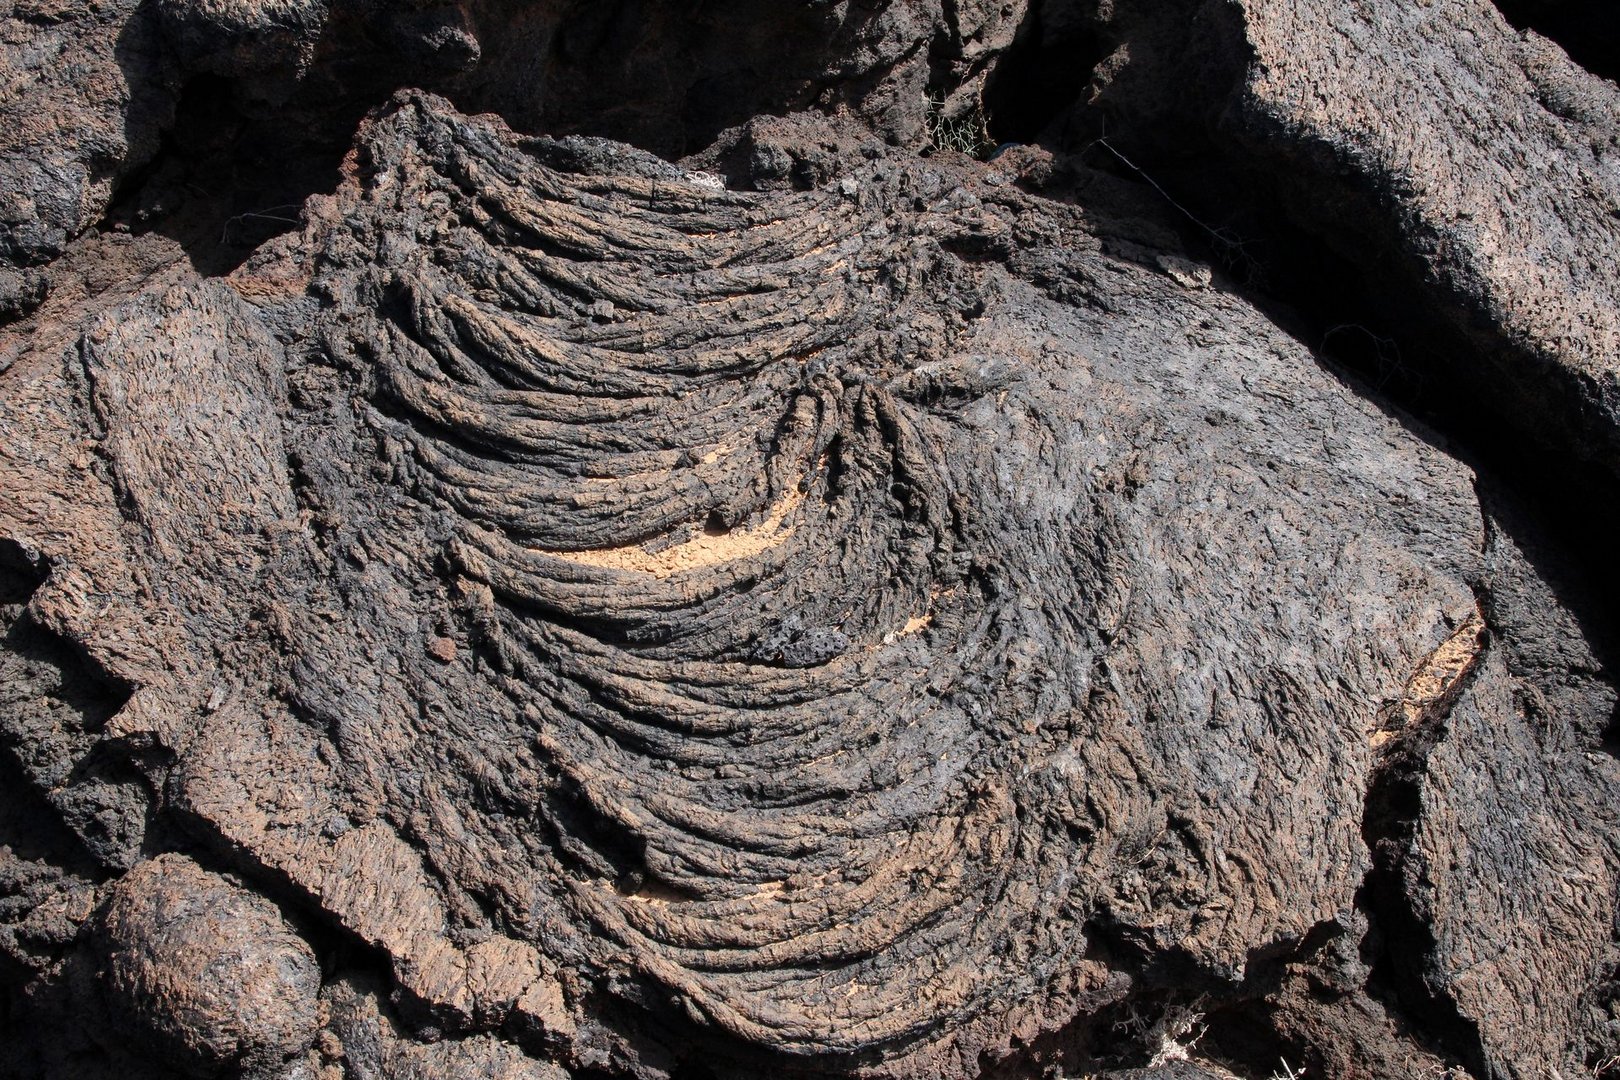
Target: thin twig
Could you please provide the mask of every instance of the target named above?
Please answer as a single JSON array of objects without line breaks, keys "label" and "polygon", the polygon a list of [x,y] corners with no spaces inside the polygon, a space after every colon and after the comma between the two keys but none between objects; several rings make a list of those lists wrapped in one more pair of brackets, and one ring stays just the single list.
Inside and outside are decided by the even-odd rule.
[{"label": "thin twig", "polygon": [[299,223],[298,219],[274,214],[270,211],[298,209],[301,204],[283,204],[266,208],[262,211],[246,212],[228,218],[222,227],[220,244],[230,244],[229,234],[231,227],[235,224],[251,220],[260,220],[291,224],[295,225]]},{"label": "thin twig", "polygon": [[1245,250],[1247,241],[1225,229],[1217,229],[1201,219],[1168,192],[1154,177],[1138,166],[1109,142],[1105,135],[1097,138],[1082,149],[1079,156],[1083,159],[1091,147],[1100,145],[1150,185],[1175,209],[1210,236],[1230,267],[1235,269],[1240,260],[1244,270],[1246,283],[1255,284],[1261,276],[1262,265]]}]

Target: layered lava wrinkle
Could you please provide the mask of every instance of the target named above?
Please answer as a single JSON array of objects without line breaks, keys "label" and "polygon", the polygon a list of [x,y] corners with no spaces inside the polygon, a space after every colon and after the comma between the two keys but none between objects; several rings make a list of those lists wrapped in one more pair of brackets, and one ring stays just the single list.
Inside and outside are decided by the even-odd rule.
[{"label": "layered lava wrinkle", "polygon": [[[1050,228],[1052,208],[978,173],[879,160],[834,186],[800,194],[734,194],[613,144],[525,139],[410,93],[368,124],[342,190],[310,208],[311,292],[329,301],[317,331],[353,393],[300,437],[369,440],[329,452],[382,458],[329,482],[355,533],[384,552],[350,576],[351,634],[370,643],[403,604],[423,626],[463,620],[468,649],[440,639],[397,676],[367,646],[348,667],[301,660],[304,712],[325,718],[362,819],[378,812],[431,858],[447,894],[571,974],[573,1002],[605,993],[748,1071],[791,1057],[804,1075],[979,1075],[991,1057],[1124,997],[1135,974],[1096,954],[1098,927],[1121,947],[1235,987],[1253,955],[1279,955],[1351,907],[1368,855],[1356,824],[1374,754],[1369,739],[1419,663],[1473,614],[1482,517],[1467,471],[1349,392],[1243,301],[1104,254],[1083,227]],[[405,781],[372,785],[364,770],[391,754]],[[445,820],[477,842],[430,845]],[[450,576],[441,599],[411,583]],[[1108,277],[1108,304],[1082,300]]]},{"label": "layered lava wrinkle", "polygon": [[[351,263],[336,249],[325,285],[374,313],[333,327],[328,346],[369,380],[379,437],[405,443],[407,484],[458,522],[448,556],[458,572],[493,592],[501,669],[489,675],[531,722],[538,754],[565,779],[567,812],[538,808],[555,838],[575,913],[632,954],[636,967],[734,1035],[799,1052],[857,1052],[934,1029],[972,1005],[995,965],[963,939],[1005,937],[991,905],[1013,844],[1013,805],[991,769],[981,713],[952,696],[953,673],[983,644],[983,605],[959,555],[965,503],[945,468],[950,423],[889,390],[891,375],[934,357],[901,355],[894,332],[937,300],[901,280],[927,239],[874,233],[874,217],[835,192],[767,202],[679,178],[574,176],[549,168],[536,156],[482,145],[481,128],[407,108],[377,122],[422,160],[367,175],[363,195],[379,222],[403,204],[436,211],[410,235],[384,229],[378,256]],[[963,641],[960,656],[942,665],[917,645],[920,628]]]}]

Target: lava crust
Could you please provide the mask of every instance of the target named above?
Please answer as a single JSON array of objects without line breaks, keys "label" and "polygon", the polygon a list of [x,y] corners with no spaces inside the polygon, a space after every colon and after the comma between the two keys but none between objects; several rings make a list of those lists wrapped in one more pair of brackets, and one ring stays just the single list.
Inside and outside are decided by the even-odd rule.
[{"label": "lava crust", "polygon": [[[1114,1076],[1266,1075],[1284,1057],[1331,1077],[1592,1071],[1619,1043],[1620,768],[1609,748],[1617,701],[1592,603],[1522,504],[1438,433],[1314,354],[1271,309],[1179,241],[1158,189],[1018,146],[988,160],[886,145],[850,118],[757,118],[682,165],[604,138],[528,134],[423,90],[401,90],[364,120],[333,192],[308,198],[296,226],[216,277],[181,232],[73,234],[112,182],[98,172],[71,214],[0,207],[4,258],[50,282],[0,313],[0,673],[0,1075],[334,1079],[338,1076],[1007,1078],[1143,1066]],[[1543,266],[1528,286],[1492,262],[1480,288],[1519,353],[1555,337],[1603,371],[1613,327],[1586,285]],[[258,12],[165,6],[175,63],[237,71]],[[264,93],[334,60],[322,9],[305,5],[253,85]],[[981,32],[1006,45],[1013,6]]]}]

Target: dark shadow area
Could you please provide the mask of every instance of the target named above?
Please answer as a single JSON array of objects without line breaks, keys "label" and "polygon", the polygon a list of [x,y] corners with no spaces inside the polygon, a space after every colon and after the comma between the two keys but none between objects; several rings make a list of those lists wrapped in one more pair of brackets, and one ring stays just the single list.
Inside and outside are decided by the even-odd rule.
[{"label": "dark shadow area", "polygon": [[1092,76],[1093,69],[1106,57],[1109,47],[1092,26],[1081,5],[1063,0],[1035,0],[1013,43],[987,81],[984,96],[985,117],[993,143],[1034,143],[1046,128],[1080,98]]},{"label": "dark shadow area", "polygon": [[[12,920],[28,917],[33,889],[57,872],[93,881],[101,876],[99,867],[79,838],[63,824],[61,817],[29,779],[9,749],[0,750],[0,846],[7,854],[0,857],[0,939],[0,973],[0,1075],[7,1066],[3,1045],[11,1041],[23,987],[35,976],[33,966],[55,953],[60,943],[13,938]],[[23,607],[46,578],[46,567],[20,545],[0,538],[0,649],[5,649],[16,624],[24,618]],[[9,667],[0,656],[0,670]]]},{"label": "dark shadow area", "polygon": [[[6,923],[28,916],[34,883],[58,872],[92,882],[102,876],[93,858],[26,778],[8,754],[0,753],[0,849],[9,849],[10,857],[0,857],[0,939],[10,938],[15,931]],[[0,940],[0,1046],[9,1041],[10,1025],[24,988],[35,976],[35,965],[59,952],[59,942],[29,940],[25,930],[23,941]],[[0,1076],[5,1075],[5,1057],[0,1051]]]},{"label": "dark shadow area", "polygon": [[672,161],[707,147],[722,133],[758,115],[855,101],[899,59],[899,48],[884,40],[888,0],[851,0],[847,4],[770,3],[759,0],[723,0],[697,5],[641,0],[552,0],[542,3],[485,0],[469,5],[469,23],[483,50],[478,64],[444,83],[446,95],[465,111],[495,111],[517,130],[532,134],[579,134],[622,140]]},{"label": "dark shadow area", "polygon": [[46,862],[82,876],[99,877],[98,868],[76,836],[66,829],[51,807],[28,781],[11,756],[0,755],[0,824],[0,847],[8,847],[17,858],[39,862]]},{"label": "dark shadow area", "polygon": [[155,147],[134,153],[102,228],[163,235],[178,242],[205,276],[230,273],[262,242],[297,227],[306,198],[334,190],[360,121],[401,89],[416,88],[443,95],[468,114],[495,112],[520,133],[597,136],[622,141],[673,160],[711,145],[720,134],[758,115],[850,102],[875,88],[896,61],[879,54],[854,70],[846,58],[882,45],[884,3],[762,5],[758,0],[727,0],[695,9],[644,0],[550,0],[538,4],[501,0],[413,10],[338,0],[303,73],[233,69],[214,54],[199,62],[163,43],[151,3],[128,22],[115,54],[139,107],[140,140]]},{"label": "dark shadow area", "polygon": [[[26,607],[27,600],[45,580],[45,569],[21,545],[0,538],[0,597],[11,598],[11,603],[0,602],[0,759],[8,770],[27,781],[1,788],[27,805],[28,791],[40,792],[57,825],[77,841],[62,848],[52,844],[53,862],[76,863],[85,852],[103,867],[120,868],[136,858],[145,832],[148,798],[139,773],[124,753],[101,738],[106,721],[128,701],[131,689],[108,677],[79,647],[38,624]],[[40,838],[55,832],[41,826]]]},{"label": "dark shadow area", "polygon": [[1520,30],[1530,29],[1558,43],[1574,61],[1591,72],[1612,81],[1620,79],[1620,5],[1611,0],[1494,0],[1495,5],[1512,26]]},{"label": "dark shadow area", "polygon": [[[48,569],[40,559],[21,545],[11,540],[0,539],[0,606],[24,605],[45,581],[48,575]],[[16,618],[18,612],[10,612],[6,625]]]},{"label": "dark shadow area", "polygon": [[201,275],[229,274],[261,243],[299,226],[303,204],[310,195],[334,191],[340,179],[339,167],[365,111],[358,99],[345,103],[340,97],[330,110],[313,119],[306,115],[293,122],[275,113],[260,115],[241,106],[230,80],[204,74],[189,81],[181,91],[172,126],[164,133],[158,154],[150,163],[127,178],[102,227],[139,234],[156,232],[179,243]]},{"label": "dark shadow area", "polygon": [[1272,1009],[1264,999],[1256,998],[1212,1008],[1204,1018],[1208,1033],[1197,1045],[1201,1055],[1230,1067],[1239,1068],[1249,1075],[1257,1077],[1278,1078],[1294,1075],[1293,1070],[1306,1069],[1308,1076],[1328,1076],[1310,1048],[1280,1036]]}]

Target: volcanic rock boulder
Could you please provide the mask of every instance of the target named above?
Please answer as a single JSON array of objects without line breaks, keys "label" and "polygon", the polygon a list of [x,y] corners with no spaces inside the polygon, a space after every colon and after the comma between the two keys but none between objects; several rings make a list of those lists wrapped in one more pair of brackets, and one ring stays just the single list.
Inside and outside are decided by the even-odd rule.
[{"label": "volcanic rock boulder", "polygon": [[[1405,305],[1414,349],[1402,362],[1433,382],[1432,394],[1488,410],[1494,421],[1572,459],[1590,459],[1613,477],[1620,468],[1620,333],[1613,300],[1620,288],[1620,96],[1614,84],[1573,64],[1558,45],[1532,30],[1517,31],[1490,0],[1450,0],[1421,4],[1390,2],[1091,3],[1048,0],[1039,6],[1051,79],[1073,64],[1059,48],[1091,48],[1099,58],[1087,91],[1047,131],[1095,160],[1111,160],[1108,147],[1124,148],[1131,166],[1154,170],[1228,245],[1245,239],[1225,223],[1248,212],[1257,253],[1237,257],[1265,260],[1282,213],[1367,276],[1386,303]],[[1514,10],[1568,9],[1568,23],[1602,22],[1601,5],[1502,4]],[[1316,288],[1343,289],[1345,280],[1325,274]],[[1599,39],[1576,36],[1570,46],[1600,47]],[[1244,191],[1265,193],[1253,208],[1244,205]]]},{"label": "volcanic rock boulder", "polygon": [[0,321],[36,306],[43,295],[44,278],[28,268],[58,256],[71,238],[99,220],[111,198],[114,182],[127,166],[140,163],[154,154],[165,115],[173,109],[173,90],[162,77],[161,44],[148,19],[138,16],[136,0],[92,4],[44,1],[12,4],[0,17]]},{"label": "volcanic rock boulder", "polygon": [[[48,311],[72,332],[40,333],[1,375],[0,530],[21,569],[8,620],[99,673],[105,711],[80,722],[53,704],[51,667],[20,680],[6,731],[46,778],[90,759],[118,764],[122,799],[159,822],[97,856],[110,876],[178,834],[320,924],[388,981],[350,971],[327,981],[316,1061],[365,1075],[532,1069],[520,1058],[624,1075],[983,1076],[1104,1062],[1122,1010],[1193,1003],[1241,1032],[1211,1049],[1270,1069],[1275,1052],[1347,1075],[1458,1058],[1481,1076],[1578,1069],[1612,1043],[1617,765],[1601,745],[1616,702],[1600,661],[1512,513],[1481,502],[1472,473],[1420,428],[1364,399],[1147,222],[1114,221],[1020,191],[993,165],[881,155],[817,191],[738,193],[617,143],[528,137],[411,92],[366,123],[338,190],[223,283],[158,260],[117,289]],[[180,1045],[213,1046],[201,1019]],[[96,814],[68,821],[94,842]]]},{"label": "volcanic rock boulder", "polygon": [[268,901],[236,888],[181,856],[165,855],[141,864],[118,883],[102,917],[105,986],[111,1011],[123,1032],[138,1043],[150,1044],[162,1058],[198,1075],[215,1075],[225,1066],[259,1071],[307,1050],[316,1033],[316,997],[321,977],[310,947],[291,930]]}]

